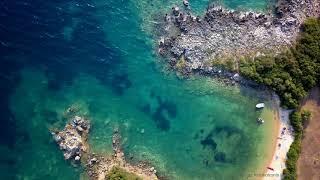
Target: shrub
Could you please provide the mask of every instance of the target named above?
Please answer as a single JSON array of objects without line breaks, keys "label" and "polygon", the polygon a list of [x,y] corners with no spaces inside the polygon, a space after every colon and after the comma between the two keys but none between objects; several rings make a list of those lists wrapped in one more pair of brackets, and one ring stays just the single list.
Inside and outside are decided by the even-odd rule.
[{"label": "shrub", "polygon": [[132,173],[130,173],[119,167],[113,167],[110,172],[106,175],[105,179],[108,180],[141,180],[143,179],[138,176]]},{"label": "shrub", "polygon": [[303,131],[302,125],[303,123],[302,113],[296,111],[290,114],[290,122],[295,132],[294,142],[291,145],[289,150],[287,154],[286,164],[286,168],[283,172],[284,180],[293,180],[297,179],[297,173],[296,164],[298,160],[301,149],[301,142]]},{"label": "shrub", "polygon": [[308,124],[310,120],[311,116],[311,112],[306,110],[303,110],[301,114],[303,128],[304,126],[305,128]]},{"label": "shrub", "polygon": [[[254,59],[240,59],[239,68],[241,75],[262,84],[266,85],[275,91],[279,96],[281,100],[282,106],[289,108],[297,108],[301,99],[306,95],[306,93],[320,81],[320,18],[308,18],[302,26],[302,31],[296,45],[284,52],[276,56],[268,56],[258,57]],[[293,180],[297,179],[296,164],[300,153],[301,145],[301,140],[303,132],[303,126],[309,121],[311,114],[305,111],[301,113],[293,112],[290,116],[290,122],[295,132],[294,142],[291,145],[287,155],[286,165],[287,169],[283,170],[284,180]]]},{"label": "shrub", "polygon": [[301,114],[298,112],[293,112],[290,116],[290,122],[296,134],[297,133],[301,133],[302,131],[302,123]]}]

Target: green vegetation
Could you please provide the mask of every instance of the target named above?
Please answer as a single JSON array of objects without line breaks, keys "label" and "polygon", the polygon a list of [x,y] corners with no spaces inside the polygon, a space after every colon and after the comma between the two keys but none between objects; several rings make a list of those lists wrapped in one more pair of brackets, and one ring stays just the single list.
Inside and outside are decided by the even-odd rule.
[{"label": "green vegetation", "polygon": [[306,110],[303,110],[301,114],[302,122],[303,127],[306,127],[308,124],[311,117],[311,112]]},{"label": "green vegetation", "polygon": [[290,122],[295,132],[294,142],[291,145],[289,150],[287,154],[286,167],[286,168],[283,172],[284,178],[282,179],[287,180],[293,180],[297,179],[297,173],[296,164],[299,157],[300,152],[301,148],[301,141],[303,133],[303,125],[307,122],[308,122],[311,117],[311,113],[308,111],[303,110],[301,113],[296,111],[291,114],[290,117]]},{"label": "green vegetation", "polygon": [[[241,59],[239,68],[242,75],[267,86],[272,88],[280,97],[283,106],[289,108],[297,108],[301,99],[306,95],[306,93],[320,81],[320,19],[311,18],[306,20],[302,27],[302,31],[298,40],[297,44],[293,47],[278,55],[274,56],[268,55],[257,57],[253,59]],[[287,155],[286,168],[283,172],[284,180],[293,180],[297,179],[296,165],[301,149],[301,141],[303,133],[303,128],[308,122],[311,116],[311,112],[305,111],[300,112],[296,111],[290,115],[290,122],[295,132],[294,142],[291,145]]]},{"label": "green vegetation", "polygon": [[[298,101],[304,96],[305,92],[309,90],[313,87],[319,82],[320,76],[320,19],[308,19],[303,26],[302,29],[303,30],[300,38],[295,48],[293,48],[289,51],[290,55],[285,55],[284,59],[289,60],[287,64],[283,64],[289,67],[280,69],[281,70],[287,70],[289,77],[290,83],[295,83],[297,89],[286,88],[282,90],[287,91],[292,95],[289,98],[280,94],[285,105],[289,107],[295,107],[298,105]],[[293,180],[297,179],[297,170],[296,165],[301,149],[301,141],[303,134],[303,128],[309,121],[311,117],[311,113],[309,111],[305,111],[299,112],[296,111],[291,114],[290,118],[290,122],[295,132],[294,142],[291,145],[289,150],[287,154],[286,168],[283,172],[284,180]],[[271,84],[272,87],[276,87],[273,82]],[[276,88],[277,92],[281,92],[282,91]],[[284,102],[289,99],[288,103]],[[285,82],[286,86],[288,84]],[[278,57],[274,58],[277,59]]]},{"label": "green vegetation", "polygon": [[108,180],[141,180],[143,179],[133,173],[130,173],[119,167],[113,167],[110,172],[106,175],[105,179]]},{"label": "green vegetation", "polygon": [[230,71],[235,71],[236,69],[235,65],[236,66],[235,60],[230,58],[226,58],[224,59],[213,59],[209,61],[210,66],[218,67],[224,69],[226,69]]},{"label": "green vegetation", "polygon": [[244,76],[249,78],[259,83],[264,84],[272,88],[280,96],[283,107],[294,108],[298,107],[299,101],[305,96],[307,91],[308,91],[318,83],[320,79],[320,19],[311,18],[306,20],[302,28],[302,32],[296,46],[276,56],[261,56],[254,59],[244,59],[240,60],[240,73]]}]

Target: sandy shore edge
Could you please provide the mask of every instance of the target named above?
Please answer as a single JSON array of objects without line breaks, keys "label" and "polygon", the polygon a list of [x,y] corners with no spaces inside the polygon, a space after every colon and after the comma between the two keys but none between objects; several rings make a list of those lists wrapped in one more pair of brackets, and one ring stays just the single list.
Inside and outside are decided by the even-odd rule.
[{"label": "sandy shore edge", "polygon": [[285,168],[285,164],[287,152],[289,151],[290,146],[294,140],[293,131],[293,129],[290,124],[289,116],[292,111],[293,110],[289,110],[281,108],[279,104],[279,100],[276,101],[278,101],[276,107],[275,117],[277,121],[277,126],[278,131],[275,135],[274,137],[276,140],[274,144],[273,152],[274,152],[271,160],[270,160],[263,178],[262,179],[268,180],[272,179],[273,180],[281,180],[282,174],[282,172]]}]

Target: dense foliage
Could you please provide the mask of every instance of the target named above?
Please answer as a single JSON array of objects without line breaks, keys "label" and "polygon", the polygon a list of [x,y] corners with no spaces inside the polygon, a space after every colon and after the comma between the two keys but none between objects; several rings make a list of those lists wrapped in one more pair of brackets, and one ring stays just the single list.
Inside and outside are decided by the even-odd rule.
[{"label": "dense foliage", "polygon": [[143,179],[138,176],[132,173],[130,173],[121,168],[117,167],[113,167],[110,172],[106,175],[105,179],[108,180],[141,180]]},{"label": "dense foliage", "polygon": [[[289,108],[297,108],[299,102],[306,94],[306,93],[320,81],[320,19],[311,18],[306,20],[302,27],[302,31],[299,39],[296,45],[288,50],[276,56],[261,56],[251,60],[246,59],[240,60],[240,73],[244,76],[249,78],[261,84],[267,85],[277,92],[281,99],[282,105]],[[297,179],[297,172],[296,165],[301,149],[301,141],[303,132],[303,128],[309,121],[311,113],[307,111],[298,112],[296,111],[290,115],[290,122],[295,132],[294,142],[291,145],[287,155],[286,168],[283,172],[284,180],[293,180]]]},{"label": "dense foliage", "polygon": [[272,88],[280,97],[283,106],[290,108],[296,108],[298,105],[301,98],[305,96],[307,91],[316,85],[320,79],[320,19],[311,18],[305,21],[302,27],[302,31],[299,39],[296,45],[289,50],[276,56],[261,56],[251,60],[245,59],[241,60],[240,65],[240,73],[244,76],[249,78],[259,83],[264,84]]},{"label": "dense foliage", "polygon": [[286,168],[283,172],[284,178],[282,179],[287,180],[293,180],[297,179],[297,173],[296,164],[298,160],[301,148],[301,141],[303,133],[303,124],[310,119],[311,115],[311,113],[307,111],[302,111],[301,113],[296,111],[290,115],[290,122],[295,132],[294,142],[291,145],[289,150],[287,154],[286,167]]},{"label": "dense foliage", "polygon": [[301,114],[302,121],[303,127],[306,127],[308,124],[311,117],[311,112],[306,110],[303,110]]}]

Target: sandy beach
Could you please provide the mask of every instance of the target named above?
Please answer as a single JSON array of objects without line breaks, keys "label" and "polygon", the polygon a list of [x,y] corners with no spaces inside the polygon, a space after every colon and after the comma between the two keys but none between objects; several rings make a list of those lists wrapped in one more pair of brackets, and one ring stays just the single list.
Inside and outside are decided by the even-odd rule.
[{"label": "sandy beach", "polygon": [[291,110],[288,110],[278,107],[278,111],[276,116],[279,123],[278,133],[276,135],[278,136],[275,136],[276,140],[273,157],[272,157],[271,161],[267,167],[266,166],[267,170],[265,174],[263,179],[281,180],[282,171],[286,168],[285,167],[286,155],[290,147],[290,146],[294,139],[293,134],[293,130],[291,126],[289,121],[289,117]]}]

